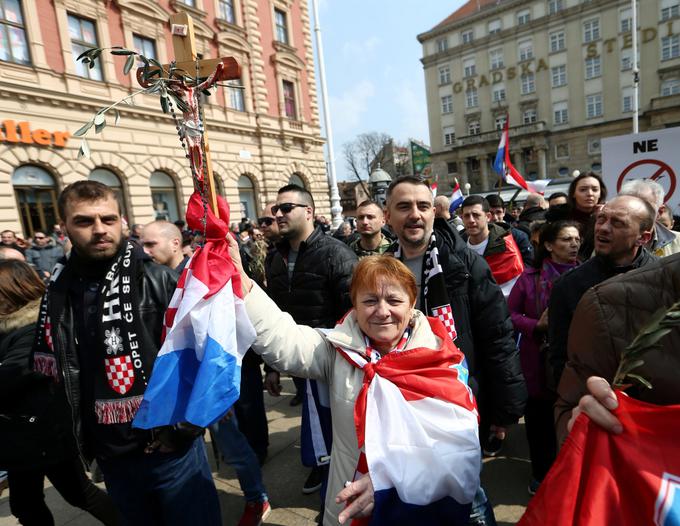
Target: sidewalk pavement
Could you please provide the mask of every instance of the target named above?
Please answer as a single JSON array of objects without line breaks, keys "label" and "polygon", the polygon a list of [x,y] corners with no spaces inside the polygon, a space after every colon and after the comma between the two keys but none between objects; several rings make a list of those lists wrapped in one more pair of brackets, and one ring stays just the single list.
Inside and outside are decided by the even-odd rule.
[{"label": "sidewalk pavement", "polygon": [[[265,402],[269,424],[270,445],[268,458],[263,468],[263,476],[273,510],[264,524],[283,526],[313,526],[320,507],[319,494],[303,495],[301,489],[309,470],[301,466],[299,446],[300,406],[290,408],[289,403],[294,391],[293,382],[288,378],[282,378],[283,391],[282,396],[275,398],[265,393]],[[501,456],[485,460],[482,480],[486,491],[494,507],[499,526],[509,526],[515,524],[522,514],[529,498],[527,491],[530,473],[524,426],[520,424],[511,428]],[[243,511],[244,502],[234,471],[222,461],[217,471],[211,446],[207,443],[207,449],[220,499],[224,526],[236,526]],[[48,505],[52,511],[57,526],[90,526],[97,522],[86,513],[65,503],[46,480],[45,494]],[[19,524],[9,511],[9,493],[5,492],[0,499],[0,526],[7,526]]]}]

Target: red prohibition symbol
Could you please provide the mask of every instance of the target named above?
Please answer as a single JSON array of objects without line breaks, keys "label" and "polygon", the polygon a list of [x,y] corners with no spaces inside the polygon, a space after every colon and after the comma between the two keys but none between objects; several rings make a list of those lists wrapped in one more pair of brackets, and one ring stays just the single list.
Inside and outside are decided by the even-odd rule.
[{"label": "red prohibition symbol", "polygon": [[620,192],[621,188],[626,176],[633,170],[639,166],[644,165],[653,165],[658,167],[656,171],[649,179],[659,182],[659,180],[667,176],[669,180],[669,188],[665,195],[664,202],[666,202],[670,199],[674,192],[676,187],[676,176],[673,169],[666,163],[662,161],[653,159],[643,159],[632,163],[621,172],[617,182],[617,193]]}]

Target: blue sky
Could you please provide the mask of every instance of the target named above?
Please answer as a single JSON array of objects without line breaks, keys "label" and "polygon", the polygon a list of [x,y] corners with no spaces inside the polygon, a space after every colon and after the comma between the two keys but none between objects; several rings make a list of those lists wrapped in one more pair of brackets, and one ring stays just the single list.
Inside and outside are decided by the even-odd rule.
[{"label": "blue sky", "polygon": [[321,29],[323,42],[331,118],[333,128],[337,176],[339,181],[350,178],[342,156],[342,145],[362,133],[374,131],[387,133],[402,142],[411,137],[429,142],[423,71],[420,61],[422,50],[415,36],[430,29],[462,5],[466,0],[443,1],[439,0],[319,0]]}]

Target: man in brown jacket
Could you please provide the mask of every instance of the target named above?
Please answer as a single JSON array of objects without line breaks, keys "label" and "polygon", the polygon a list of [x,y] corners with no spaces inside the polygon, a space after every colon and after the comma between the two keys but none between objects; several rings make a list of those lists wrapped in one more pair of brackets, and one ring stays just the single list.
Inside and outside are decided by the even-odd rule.
[{"label": "man in brown jacket", "polygon": [[[558,388],[559,399],[556,404],[556,422],[558,442],[561,444],[568,433],[567,424],[574,408],[578,406],[581,398],[588,394],[586,383],[590,376],[599,376],[611,383],[618,366],[621,352],[634,338],[655,312],[662,308],[668,308],[680,299],[680,254],[675,254],[644,267],[616,277],[592,288],[584,294],[576,309],[569,333],[568,346],[568,360]],[[660,341],[664,348],[647,353],[644,358],[644,364],[634,371],[652,384],[653,389],[634,386],[625,391],[634,398],[659,405],[680,404],[680,384],[677,373],[680,369],[680,328],[676,327]],[[585,410],[588,401],[593,402],[588,397],[581,405]]]}]

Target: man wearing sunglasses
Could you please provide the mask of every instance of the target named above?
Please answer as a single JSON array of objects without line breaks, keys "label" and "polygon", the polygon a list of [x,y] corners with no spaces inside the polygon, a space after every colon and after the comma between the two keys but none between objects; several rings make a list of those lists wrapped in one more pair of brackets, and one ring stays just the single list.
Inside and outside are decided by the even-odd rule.
[{"label": "man wearing sunglasses", "polygon": [[49,278],[54,267],[57,261],[64,255],[64,251],[62,247],[54,243],[54,241],[44,233],[40,231],[34,231],[32,247],[28,249],[25,254],[27,262],[33,266],[42,278]]},{"label": "man wearing sunglasses", "polygon": [[[267,291],[281,309],[290,313],[296,323],[318,328],[333,328],[351,307],[349,286],[353,269],[358,260],[356,256],[348,246],[330,236],[324,234],[320,227],[314,228],[315,205],[311,194],[305,189],[296,185],[288,185],[279,189],[276,203],[271,209],[275,216],[279,232],[282,238],[267,268]],[[303,391],[302,454],[303,464],[313,469],[303,488],[303,493],[311,493],[321,488],[327,477],[331,446],[330,409],[319,402],[324,398],[324,386],[314,381],[307,381]],[[311,414],[318,414],[326,448],[316,448],[311,438],[310,425],[314,425],[315,421]],[[314,403],[311,413],[308,402]]]},{"label": "man wearing sunglasses", "polygon": [[272,247],[281,240],[280,235],[274,212],[272,212],[272,207],[276,205],[276,202],[269,202],[264,208],[261,215],[258,219],[258,225],[264,236],[269,246]]}]

